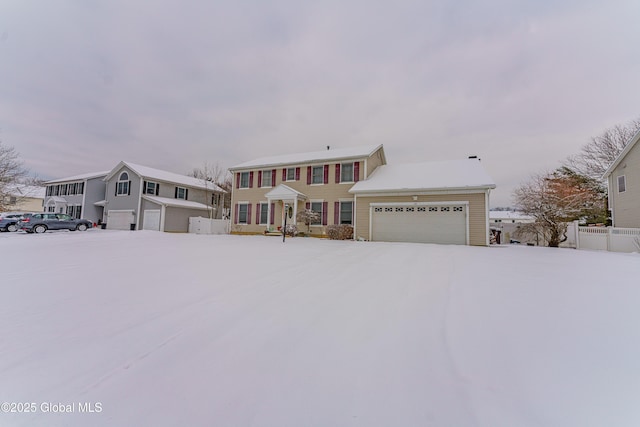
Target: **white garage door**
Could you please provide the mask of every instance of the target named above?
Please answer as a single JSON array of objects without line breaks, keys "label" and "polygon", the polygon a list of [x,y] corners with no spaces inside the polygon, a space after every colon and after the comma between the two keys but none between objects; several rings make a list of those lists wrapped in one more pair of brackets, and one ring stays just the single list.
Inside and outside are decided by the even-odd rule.
[{"label": "white garage door", "polygon": [[130,230],[131,224],[135,223],[135,218],[133,210],[109,210],[107,213],[107,229],[126,230]]},{"label": "white garage door", "polygon": [[467,204],[418,205],[395,205],[373,206],[371,214],[371,240],[376,241],[432,243],[445,244],[467,244]]},{"label": "white garage door", "polygon": [[160,231],[160,210],[144,210],[143,219],[143,229],[147,230]]}]

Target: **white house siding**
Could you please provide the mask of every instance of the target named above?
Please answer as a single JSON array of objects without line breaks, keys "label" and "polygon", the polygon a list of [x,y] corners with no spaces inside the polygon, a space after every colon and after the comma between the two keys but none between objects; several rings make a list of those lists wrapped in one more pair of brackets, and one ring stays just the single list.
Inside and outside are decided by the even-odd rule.
[{"label": "white house siding", "polygon": [[[128,168],[126,167],[122,167],[115,173],[107,183],[106,190],[106,203],[104,210],[105,221],[109,210],[133,210],[137,219],[138,216],[139,204],[138,202],[140,198],[141,181],[137,174]],[[117,183],[122,172],[127,172],[130,183],[130,195],[124,195],[116,196]],[[137,225],[135,229],[139,229]]]},{"label": "white house siding", "polygon": [[479,193],[459,194],[418,195],[415,201],[412,195],[402,196],[358,196],[356,202],[356,224],[355,237],[370,240],[369,231],[370,203],[400,203],[423,202],[453,202],[457,201],[468,202],[469,210],[469,244],[477,246],[486,246],[488,231],[488,220],[486,212],[485,199],[485,192]]},{"label": "white house siding", "polygon": [[[613,215],[613,226],[625,228],[640,228],[640,143],[636,143],[620,163],[613,171],[609,177],[609,204],[612,209]],[[624,175],[626,180],[626,190],[623,194],[618,192],[618,177]]]}]

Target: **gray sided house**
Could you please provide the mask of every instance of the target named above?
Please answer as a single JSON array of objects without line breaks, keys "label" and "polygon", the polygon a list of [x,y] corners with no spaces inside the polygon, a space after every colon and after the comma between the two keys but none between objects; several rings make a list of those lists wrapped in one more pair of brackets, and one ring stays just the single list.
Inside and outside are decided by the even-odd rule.
[{"label": "gray sided house", "polygon": [[105,198],[105,184],[104,179],[108,171],[73,176],[49,181],[45,183],[46,187],[46,191],[43,206],[45,212],[67,213],[76,218],[83,218],[95,223],[99,222],[103,217],[103,206],[99,203]]},{"label": "gray sided house", "polygon": [[104,207],[103,221],[107,224],[107,229],[140,230],[151,230],[173,232],[188,232],[189,218],[197,216],[218,219],[222,218],[222,206],[224,190],[212,183],[198,179],[127,162],[120,162],[104,179],[106,183],[106,194],[101,203]]},{"label": "gray sided house", "polygon": [[640,228],[640,130],[628,143],[624,149],[605,173],[603,178],[607,180],[608,186],[608,198],[612,216],[612,222],[614,227],[628,228]]}]

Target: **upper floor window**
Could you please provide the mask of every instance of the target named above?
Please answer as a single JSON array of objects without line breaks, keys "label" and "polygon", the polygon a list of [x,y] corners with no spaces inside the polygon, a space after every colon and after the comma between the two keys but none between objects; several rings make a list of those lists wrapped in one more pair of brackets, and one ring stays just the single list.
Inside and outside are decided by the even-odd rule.
[{"label": "upper floor window", "polygon": [[143,187],[144,194],[158,195],[159,193],[159,184],[155,182],[145,181],[144,184],[144,189]]},{"label": "upper floor window", "polygon": [[314,166],[312,169],[312,184],[320,184],[324,183],[324,166]]},{"label": "upper floor window", "polygon": [[354,164],[352,163],[345,163],[341,164],[341,169],[340,182],[353,182],[354,180]]},{"label": "upper floor window", "polygon": [[122,172],[120,175],[118,180],[116,184],[116,196],[125,195],[129,195],[130,193],[130,183],[128,174],[126,172]]},{"label": "upper floor window", "polygon": [[296,179],[296,168],[287,168],[286,171],[286,181],[295,181]]},{"label": "upper floor window", "polygon": [[185,188],[181,187],[176,187],[175,194],[175,198],[178,199],[187,200],[188,192],[189,191]]},{"label": "upper floor window", "polygon": [[625,192],[626,190],[626,177],[623,175],[617,177],[618,191],[620,193]]},{"label": "upper floor window", "polygon": [[242,172],[238,175],[240,175],[239,179],[239,183],[238,188],[249,188],[249,172]]},{"label": "upper floor window", "polygon": [[261,171],[261,180],[260,187],[272,187],[273,183],[272,182],[272,170],[265,170]]}]

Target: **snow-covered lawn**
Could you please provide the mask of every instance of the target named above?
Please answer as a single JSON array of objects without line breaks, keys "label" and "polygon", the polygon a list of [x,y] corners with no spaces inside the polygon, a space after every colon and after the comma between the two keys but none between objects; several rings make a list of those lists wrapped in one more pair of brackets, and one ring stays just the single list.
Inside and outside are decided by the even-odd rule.
[{"label": "snow-covered lawn", "polygon": [[308,238],[288,239],[284,245],[278,237],[207,236],[92,230],[85,233],[62,232],[39,235],[0,233],[1,280],[0,285],[0,402],[14,403],[11,409],[35,409],[35,413],[0,413],[0,426],[489,426],[640,426],[640,255],[524,247],[474,247],[327,241]]}]

